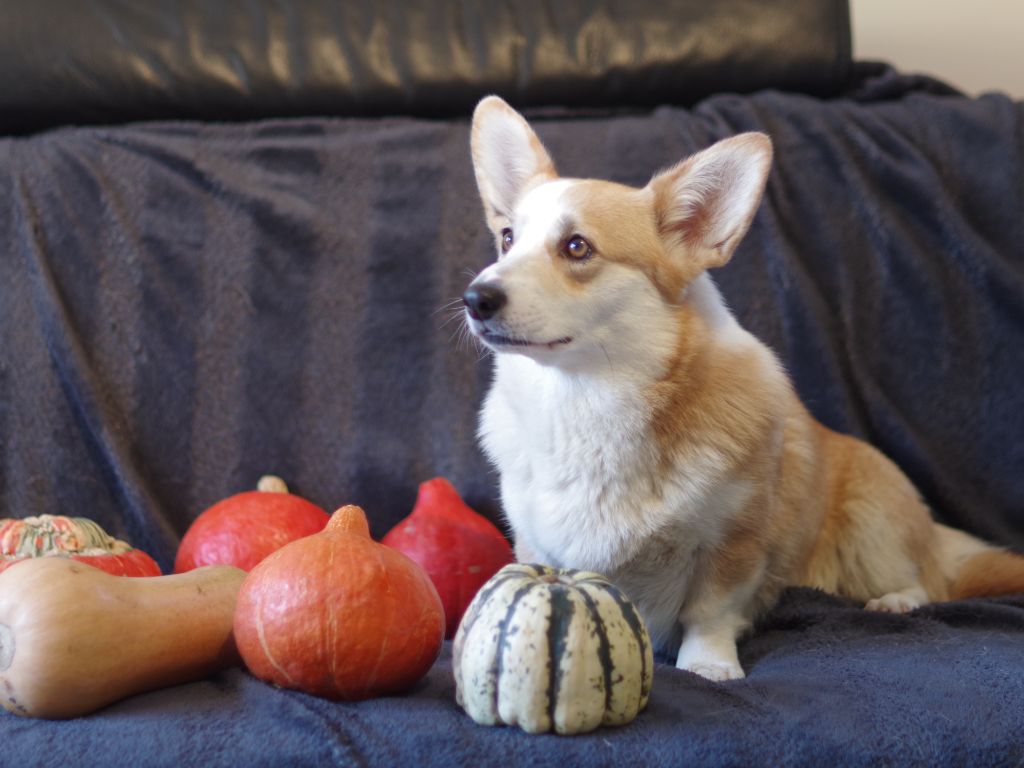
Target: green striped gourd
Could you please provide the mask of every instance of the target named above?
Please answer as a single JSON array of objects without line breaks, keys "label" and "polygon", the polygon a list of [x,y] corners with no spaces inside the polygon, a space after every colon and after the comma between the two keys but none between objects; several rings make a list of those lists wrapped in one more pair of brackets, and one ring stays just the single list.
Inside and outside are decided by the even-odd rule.
[{"label": "green striped gourd", "polygon": [[584,733],[603,725],[621,725],[630,722],[647,705],[653,676],[653,656],[649,637],[640,615],[631,602],[604,577],[596,573],[528,564],[512,564],[505,567],[483,586],[470,605],[455,637],[453,659],[457,701],[477,723],[488,725],[516,725],[531,733],[555,731],[560,734]]}]

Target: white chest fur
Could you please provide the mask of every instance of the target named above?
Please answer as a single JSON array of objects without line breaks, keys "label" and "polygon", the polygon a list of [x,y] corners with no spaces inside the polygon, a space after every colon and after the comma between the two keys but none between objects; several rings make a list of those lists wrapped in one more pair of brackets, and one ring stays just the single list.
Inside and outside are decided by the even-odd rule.
[{"label": "white chest fur", "polygon": [[655,643],[663,647],[672,642],[694,569],[697,548],[717,544],[733,511],[746,501],[747,487],[728,475],[724,463],[711,446],[692,445],[683,464],[667,468],[659,456],[650,431],[651,409],[633,381],[594,381],[568,375],[519,356],[503,355],[497,358],[495,380],[482,413],[481,434],[484,448],[501,473],[502,503],[514,533],[518,554],[552,565],[592,570],[608,575],[639,605]]}]

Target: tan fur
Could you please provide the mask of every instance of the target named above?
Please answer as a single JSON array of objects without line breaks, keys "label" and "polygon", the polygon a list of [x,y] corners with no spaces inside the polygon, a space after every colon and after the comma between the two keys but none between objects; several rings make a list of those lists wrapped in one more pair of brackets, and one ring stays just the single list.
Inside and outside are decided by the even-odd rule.
[{"label": "tan fur", "polygon": [[873,559],[887,556],[880,545],[889,544],[891,556],[906,558],[906,585],[917,582],[932,601],[947,599],[948,587],[936,558],[935,532],[929,512],[910,482],[894,464],[869,445],[850,437],[833,432],[814,421],[815,428],[821,436],[819,461],[824,477],[823,518],[817,543],[800,576],[799,583],[821,588],[865,602],[884,593],[898,590],[899,585],[876,578],[878,569],[867,567]]},{"label": "tan fur", "polygon": [[1024,558],[1002,550],[996,549],[970,557],[964,564],[949,588],[951,599],[961,599],[982,596],[1001,596],[1021,592],[1024,584]]},{"label": "tan fur", "polygon": [[[722,544],[709,558],[709,591],[725,593],[766,570],[770,580],[778,584],[792,583],[792,574],[811,551],[817,522],[825,515],[820,505],[805,506],[807,498],[822,498],[822,480],[814,462],[818,442],[810,421],[784,377],[769,375],[778,372],[774,359],[757,345],[741,351],[715,347],[713,334],[691,308],[685,305],[679,309],[678,348],[666,375],[650,394],[654,406],[653,431],[666,469],[677,462],[699,434],[704,445],[712,445],[725,459],[726,466],[756,489],[746,507],[732,523]],[[778,589],[763,597],[767,606]]]},{"label": "tan fur", "polygon": [[[592,259],[585,265],[574,265],[563,258],[558,260],[560,268],[578,282],[590,282],[603,260],[633,267],[644,272],[665,297],[677,297],[687,281],[685,271],[678,265],[663,259],[659,260],[649,258],[649,254],[661,250],[661,242],[653,215],[650,191],[636,189],[600,180],[583,180],[567,192],[566,198],[576,213],[573,218],[576,225],[570,234],[582,233],[603,259]],[[586,280],[580,280],[580,275],[586,275]]]}]

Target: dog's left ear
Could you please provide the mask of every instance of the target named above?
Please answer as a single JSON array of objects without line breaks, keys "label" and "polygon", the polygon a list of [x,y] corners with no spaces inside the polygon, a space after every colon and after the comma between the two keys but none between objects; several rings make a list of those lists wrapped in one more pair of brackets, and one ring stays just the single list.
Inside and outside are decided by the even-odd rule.
[{"label": "dog's left ear", "polygon": [[476,107],[472,121],[471,150],[476,178],[489,225],[495,232],[510,223],[514,205],[521,195],[537,182],[557,177],[554,165],[539,139],[523,117],[499,97],[491,96],[483,99]]},{"label": "dog's left ear", "polygon": [[683,251],[686,267],[695,276],[704,270],[725,265],[748,229],[761,199],[771,164],[772,148],[770,139],[763,133],[745,133],[719,142],[653,178],[648,186],[653,190],[655,210],[659,231],[670,252]]}]

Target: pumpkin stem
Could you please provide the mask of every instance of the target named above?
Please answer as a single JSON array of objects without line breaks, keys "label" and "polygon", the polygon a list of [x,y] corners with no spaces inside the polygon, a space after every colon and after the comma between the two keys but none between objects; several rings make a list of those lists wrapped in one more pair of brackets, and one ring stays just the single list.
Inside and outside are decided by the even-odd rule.
[{"label": "pumpkin stem", "polygon": [[368,522],[364,510],[357,505],[345,505],[334,512],[327,524],[326,529],[334,532],[345,533],[370,538],[370,532]]},{"label": "pumpkin stem", "polygon": [[258,480],[257,489],[259,492],[278,493],[283,493],[287,494],[289,491],[287,485],[280,477],[272,475],[264,475]]}]

